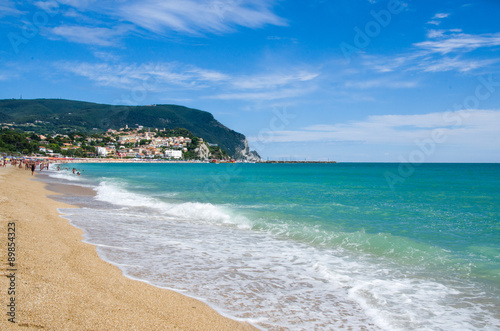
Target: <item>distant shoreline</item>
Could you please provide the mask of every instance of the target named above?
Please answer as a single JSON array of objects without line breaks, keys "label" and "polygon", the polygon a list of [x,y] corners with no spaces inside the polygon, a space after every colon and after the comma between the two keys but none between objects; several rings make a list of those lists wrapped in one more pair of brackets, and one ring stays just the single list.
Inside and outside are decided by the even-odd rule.
[{"label": "distant shoreline", "polygon": [[334,164],[338,162],[336,161],[263,161],[259,162],[255,162],[258,163],[277,164],[320,164],[318,163],[325,164]]},{"label": "distant shoreline", "polygon": [[173,160],[145,160],[123,159],[96,159],[91,158],[87,159],[61,160],[57,160],[56,163],[172,163],[201,164],[220,163],[227,164],[225,163],[246,164],[336,164],[338,161],[279,161],[273,160],[253,162],[228,162],[222,161],[218,162],[202,161],[195,161]]},{"label": "distant shoreline", "polygon": [[222,160],[207,161],[195,160],[176,160],[154,159],[119,159],[97,158],[75,158],[77,159],[63,158],[37,157],[24,156],[15,158],[24,158],[35,159],[41,161],[47,161],[51,163],[65,164],[72,163],[173,163],[180,164],[178,163],[193,164],[208,164],[212,163],[223,164],[227,163],[244,164],[336,164],[338,161],[289,161],[273,160],[250,162],[238,161],[234,162],[230,162]]}]

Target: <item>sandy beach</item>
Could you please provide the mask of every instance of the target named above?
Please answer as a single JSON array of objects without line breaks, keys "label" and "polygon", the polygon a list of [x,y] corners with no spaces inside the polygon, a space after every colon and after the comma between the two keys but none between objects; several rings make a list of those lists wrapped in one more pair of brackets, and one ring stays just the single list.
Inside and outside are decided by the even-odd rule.
[{"label": "sandy beach", "polygon": [[[204,303],[172,291],[162,289],[125,277],[118,268],[100,259],[97,254],[94,246],[82,242],[82,231],[74,227],[58,213],[57,208],[72,208],[47,197],[58,193],[46,189],[43,182],[32,180],[31,171],[8,166],[0,169],[0,240],[2,275],[0,282],[0,296],[3,310],[0,325],[0,330],[29,329],[68,330],[252,330],[252,326],[223,317]],[[12,247],[10,259],[8,243]],[[9,322],[13,318],[16,323]]]}]

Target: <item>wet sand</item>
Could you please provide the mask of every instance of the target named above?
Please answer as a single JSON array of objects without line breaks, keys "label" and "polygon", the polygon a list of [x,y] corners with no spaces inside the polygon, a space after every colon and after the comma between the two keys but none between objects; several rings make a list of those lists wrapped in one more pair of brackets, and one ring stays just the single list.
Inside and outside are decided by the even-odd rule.
[{"label": "wet sand", "polygon": [[[0,170],[0,248],[1,266],[0,289],[1,311],[0,330],[31,329],[64,330],[253,330],[252,326],[223,317],[204,303],[172,291],[162,289],[125,277],[118,268],[100,259],[97,254],[94,246],[82,242],[82,231],[72,226],[58,214],[57,208],[70,208],[74,207],[46,197],[62,192],[72,195],[93,195],[93,191],[74,186],[52,185],[49,192],[43,182],[32,180],[31,172],[9,166]],[[15,243],[15,261],[9,266],[7,243]],[[9,322],[7,312],[13,310],[6,305],[14,299],[15,323]],[[12,233],[15,227],[15,238],[10,240],[7,233]],[[15,293],[9,294],[9,288],[14,288]]]}]

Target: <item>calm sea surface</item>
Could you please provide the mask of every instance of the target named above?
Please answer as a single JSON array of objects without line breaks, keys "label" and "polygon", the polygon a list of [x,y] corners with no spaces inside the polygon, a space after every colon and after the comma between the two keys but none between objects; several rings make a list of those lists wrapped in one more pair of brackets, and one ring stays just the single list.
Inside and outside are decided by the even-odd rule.
[{"label": "calm sea surface", "polygon": [[121,268],[126,275],[203,300],[226,316],[247,321],[265,330],[327,330],[343,328],[368,330],[500,330],[500,164],[423,164],[413,168],[396,164],[334,164],[77,164],[66,166],[78,168],[83,176],[72,175],[71,171],[51,169],[51,180],[91,187],[98,193],[95,197],[66,197],[67,202],[78,202],[83,208],[60,210],[76,226],[85,230],[85,241],[97,245],[99,256]]}]

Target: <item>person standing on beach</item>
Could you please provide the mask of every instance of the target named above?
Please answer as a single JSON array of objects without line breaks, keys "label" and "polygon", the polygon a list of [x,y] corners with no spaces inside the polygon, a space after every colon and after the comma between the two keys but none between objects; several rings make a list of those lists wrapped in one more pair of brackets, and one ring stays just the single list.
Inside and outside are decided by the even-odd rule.
[{"label": "person standing on beach", "polygon": [[31,166],[32,175],[33,177],[34,172],[36,167],[34,161]]}]

